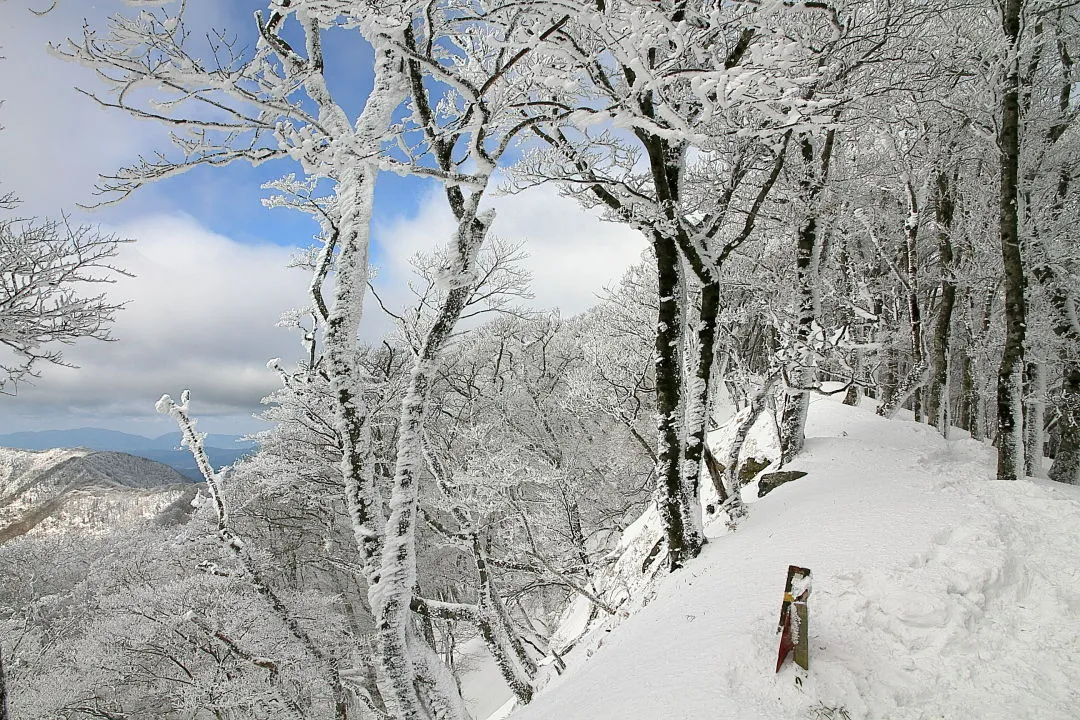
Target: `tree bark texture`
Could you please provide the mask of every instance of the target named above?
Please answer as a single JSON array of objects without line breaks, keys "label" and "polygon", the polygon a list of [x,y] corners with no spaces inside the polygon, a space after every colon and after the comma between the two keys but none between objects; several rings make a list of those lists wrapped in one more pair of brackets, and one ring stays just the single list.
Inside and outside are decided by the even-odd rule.
[{"label": "tree bark texture", "polygon": [[[719,285],[685,235],[679,211],[681,174],[685,160],[686,144],[670,141],[651,133],[639,131],[638,136],[648,155],[656,200],[664,215],[665,225],[654,229],[654,236],[665,235],[664,244],[670,243],[676,284],[670,296],[677,299],[677,336],[674,360],[678,383],[676,433],[679,442],[678,453],[671,457],[681,484],[677,497],[684,556],[688,558],[696,556],[705,542],[700,499],[700,481],[708,404],[708,394],[715,351],[715,333],[719,302]],[[679,257],[679,253],[701,286],[696,348],[689,341],[688,278]],[[642,111],[647,116],[652,116],[651,101],[643,100]],[[686,364],[689,381],[684,381],[681,368]],[[667,293],[660,291],[661,305]],[[695,354],[691,358],[686,355],[692,348]],[[658,475],[658,480],[663,483],[663,476]]]},{"label": "tree bark texture", "polygon": [[1048,473],[1049,478],[1056,481],[1080,486],[1080,362],[1072,361],[1065,363],[1060,402],[1060,443],[1053,463]]},{"label": "tree bark texture", "polygon": [[[907,303],[913,370],[912,377],[916,376],[916,371],[925,366],[922,311],[919,294],[918,271],[918,249],[917,244],[920,221],[920,214],[915,189],[909,180],[906,185],[908,201],[908,217],[904,225],[904,237],[903,256],[907,281]],[[923,388],[921,384],[912,389],[911,397],[913,413],[916,421],[921,423],[924,419],[924,407]]]},{"label": "tree bark texture", "polygon": [[1044,454],[1045,436],[1045,401],[1046,389],[1045,366],[1040,362],[1027,362],[1025,369],[1024,387],[1025,397],[1024,426],[1025,458],[1025,476],[1039,477],[1043,476],[1042,462]]},{"label": "tree bark texture", "polygon": [[[805,175],[801,183],[802,200],[807,214],[798,230],[796,258],[797,292],[796,354],[801,356],[792,378],[796,387],[806,387],[813,383],[815,374],[809,342],[816,311],[818,273],[817,260],[819,235],[818,220],[818,200],[826,181],[836,131],[829,130],[826,135],[820,157],[815,159],[812,139],[805,135],[799,140]],[[805,440],[805,426],[810,397],[809,390],[796,389],[788,393],[781,422],[781,439],[782,463],[787,463],[802,450]]]},{"label": "tree bark texture", "polygon": [[951,234],[955,209],[954,200],[949,175],[939,171],[936,181],[936,205],[935,212],[938,229],[938,253],[941,277],[939,291],[940,297],[934,324],[926,407],[927,418],[947,439],[952,421],[950,410],[950,361],[953,314],[956,302],[956,286],[953,272],[954,256]]},{"label": "tree bark texture", "polygon": [[687,559],[696,555],[699,548],[688,547],[682,511],[682,485],[680,470],[681,445],[679,427],[679,415],[681,407],[681,374],[678,359],[678,350],[680,342],[681,311],[679,304],[678,252],[674,240],[660,232],[653,232],[653,247],[657,265],[659,302],[655,343],[655,358],[657,421],[657,506],[664,527],[668,550],[669,569],[679,569]]},{"label": "tree bark texture", "polygon": [[997,476],[999,480],[1021,479],[1024,473],[1023,396],[1024,345],[1026,328],[1025,276],[1019,234],[1020,97],[1019,46],[1022,0],[1004,0],[1002,12],[1002,26],[1009,48],[1009,63],[1002,95],[998,141],[1000,156],[999,237],[1003,263],[1005,296],[1005,338],[1003,352],[997,375]]}]

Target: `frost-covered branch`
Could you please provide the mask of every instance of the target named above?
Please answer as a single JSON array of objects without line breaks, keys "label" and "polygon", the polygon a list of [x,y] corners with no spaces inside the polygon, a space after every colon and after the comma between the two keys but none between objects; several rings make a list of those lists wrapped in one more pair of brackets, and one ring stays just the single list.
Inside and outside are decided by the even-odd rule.
[{"label": "frost-covered branch", "polygon": [[86,295],[85,289],[94,285],[113,283],[117,278],[128,274],[112,263],[123,241],[85,226],[73,227],[64,220],[0,220],[0,346],[6,349],[0,361],[0,394],[14,394],[20,382],[38,376],[42,364],[68,365],[57,345],[70,345],[80,338],[112,341],[109,329],[115,314],[125,304],[111,302],[106,294]]}]

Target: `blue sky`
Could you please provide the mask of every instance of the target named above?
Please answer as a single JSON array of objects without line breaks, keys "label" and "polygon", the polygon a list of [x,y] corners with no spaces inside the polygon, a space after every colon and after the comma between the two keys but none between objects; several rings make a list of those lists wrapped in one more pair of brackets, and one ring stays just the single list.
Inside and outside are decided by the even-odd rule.
[{"label": "blue sky", "polygon": [[[75,205],[89,201],[97,174],[113,171],[142,154],[168,148],[167,132],[158,125],[101,109],[71,88],[95,86],[90,72],[46,54],[45,45],[81,33],[82,20],[101,28],[108,13],[137,11],[119,0],[96,2],[61,0],[53,12],[37,18],[26,8],[43,6],[44,0],[0,0],[0,101],[1,188],[23,198],[22,214],[55,216],[63,211],[137,241],[124,249],[120,264],[138,275],[111,288],[114,297],[131,302],[116,320],[116,343],[79,343],[66,353],[81,369],[50,368],[33,387],[24,387],[17,398],[0,398],[0,432],[90,426],[154,435],[170,431],[169,420],[153,415],[152,404],[161,395],[190,387],[205,431],[246,432],[261,426],[250,418],[277,380],[264,367],[269,357],[297,360],[300,346],[296,336],[274,325],[282,312],[306,303],[307,276],[284,267],[294,249],[308,245],[317,228],[307,216],[286,209],[264,209],[262,183],[299,170],[288,160],[255,167],[238,163],[222,168],[203,167],[144,188],[119,204],[84,214]],[[641,254],[645,242],[628,228],[600,222],[550,188],[493,200],[497,213],[495,231],[504,238],[526,242],[538,308],[560,308],[565,316],[584,309]],[[372,253],[382,296],[399,305],[409,302],[410,257],[447,239],[453,226],[436,182],[384,174],[377,184]],[[352,32],[332,30],[324,40],[330,89],[351,117],[359,114],[371,84],[371,49]],[[254,44],[254,11],[266,7],[266,0],[188,0],[189,24],[231,29]],[[369,307],[362,334],[372,341],[392,328],[388,320]]]}]

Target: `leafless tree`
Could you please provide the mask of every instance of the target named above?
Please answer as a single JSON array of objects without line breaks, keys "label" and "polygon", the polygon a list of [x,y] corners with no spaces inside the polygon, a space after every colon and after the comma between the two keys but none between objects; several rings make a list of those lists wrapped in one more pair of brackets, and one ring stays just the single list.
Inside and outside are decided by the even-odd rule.
[{"label": "leafless tree", "polygon": [[115,281],[118,276],[129,274],[112,263],[123,240],[88,226],[73,227],[66,219],[0,219],[0,342],[4,347],[0,360],[0,393],[15,394],[19,383],[40,375],[42,364],[71,366],[58,346],[69,345],[81,338],[112,341],[109,329],[115,314],[124,304],[111,301],[105,293],[89,294],[87,288]]}]

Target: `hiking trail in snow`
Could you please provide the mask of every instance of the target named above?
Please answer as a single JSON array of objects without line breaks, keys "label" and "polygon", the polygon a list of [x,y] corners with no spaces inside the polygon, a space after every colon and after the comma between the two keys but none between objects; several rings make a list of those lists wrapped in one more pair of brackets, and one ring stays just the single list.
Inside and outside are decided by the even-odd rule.
[{"label": "hiking trail in snow", "polygon": [[[568,673],[552,679],[531,704],[511,714],[512,719],[735,720],[818,718],[1069,720],[1080,715],[1080,488],[1039,480],[1004,482],[994,480],[992,447],[969,439],[945,441],[929,426],[879,416],[820,397],[812,405],[805,451],[789,466],[809,473],[751,504],[750,514],[733,534],[717,519],[710,527],[710,541],[700,558],[629,600],[630,618],[604,618],[568,657]],[[775,632],[787,565],[808,566],[815,575],[809,603],[810,673],[796,685],[798,670],[790,661],[775,674],[778,637]],[[656,526],[648,514],[628,531],[624,546],[639,549],[652,544]],[[626,578],[609,580],[609,597],[626,596]],[[642,560],[621,562],[624,573]],[[744,495],[751,501],[757,488],[747,487]]]}]

